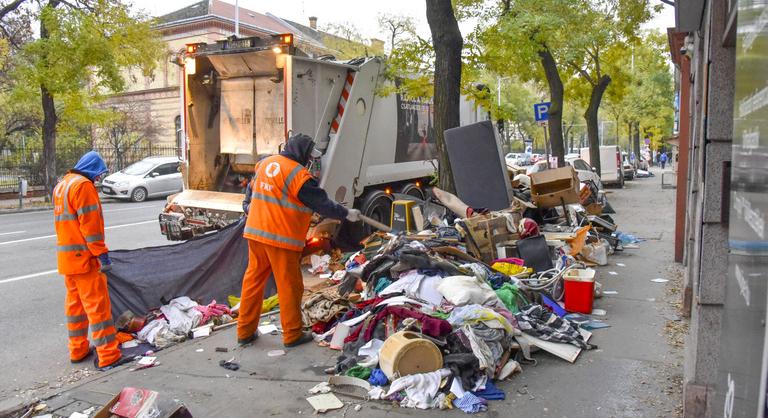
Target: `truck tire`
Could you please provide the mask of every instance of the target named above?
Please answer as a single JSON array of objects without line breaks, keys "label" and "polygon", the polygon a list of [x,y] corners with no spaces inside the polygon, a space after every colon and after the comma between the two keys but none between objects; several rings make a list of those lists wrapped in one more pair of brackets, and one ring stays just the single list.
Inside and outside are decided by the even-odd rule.
[{"label": "truck tire", "polygon": [[619,180],[620,178],[619,184],[619,188],[624,188],[624,184],[625,182],[623,173],[620,172],[619,175]]},{"label": "truck tire", "polygon": [[[362,197],[360,209],[362,214],[370,218],[380,222],[386,225],[389,225],[391,220],[391,211],[393,199],[391,195],[381,190],[374,189],[369,191]],[[365,236],[369,235],[376,230],[366,224],[364,228]]]},{"label": "truck tire", "polygon": [[400,188],[400,193],[414,197],[423,201],[425,197],[424,192],[421,188],[414,183],[407,183]]}]

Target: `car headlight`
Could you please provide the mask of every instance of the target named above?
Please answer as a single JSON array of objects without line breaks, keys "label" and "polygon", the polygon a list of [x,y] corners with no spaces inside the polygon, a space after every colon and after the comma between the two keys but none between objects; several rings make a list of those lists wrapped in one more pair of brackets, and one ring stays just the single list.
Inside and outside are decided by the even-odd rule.
[{"label": "car headlight", "polygon": [[129,183],[126,181],[121,181],[116,183],[116,187],[123,188],[123,187],[127,187]]}]

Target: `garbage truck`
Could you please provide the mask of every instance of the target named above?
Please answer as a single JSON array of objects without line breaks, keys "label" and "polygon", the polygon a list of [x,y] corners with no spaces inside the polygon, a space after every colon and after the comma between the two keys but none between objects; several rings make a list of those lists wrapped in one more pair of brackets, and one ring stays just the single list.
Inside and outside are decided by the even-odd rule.
[{"label": "garbage truck", "polygon": [[[424,199],[424,187],[436,169],[436,151],[432,103],[400,94],[381,94],[390,81],[384,77],[384,61],[379,57],[364,57],[342,62],[330,56],[311,57],[296,47],[293,33],[268,37],[229,38],[213,43],[188,44],[177,60],[183,69],[181,84],[183,113],[181,158],[185,190],[168,198],[168,203],[159,217],[161,231],[169,240],[183,240],[224,227],[242,217],[243,194],[258,159],[278,153],[289,135],[302,133],[311,136],[322,155],[311,162],[310,171],[331,198],[348,208],[355,207],[371,218],[389,224],[393,195],[399,193]],[[487,113],[467,100],[462,100],[461,123],[467,124],[487,119]],[[364,227],[354,235],[362,236],[371,232]]]}]

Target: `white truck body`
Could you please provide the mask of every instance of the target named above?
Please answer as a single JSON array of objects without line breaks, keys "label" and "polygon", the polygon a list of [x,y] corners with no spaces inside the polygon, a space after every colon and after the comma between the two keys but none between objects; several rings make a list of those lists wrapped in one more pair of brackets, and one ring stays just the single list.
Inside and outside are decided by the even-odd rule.
[{"label": "white truck body", "polygon": [[[259,157],[278,153],[281,145],[292,134],[302,133],[314,138],[316,147],[324,153],[315,163],[313,173],[332,199],[349,208],[355,207],[385,223],[389,223],[385,200],[395,191],[422,197],[421,185],[436,169],[432,104],[394,94],[383,96],[375,94],[385,83],[382,60],[377,57],[367,57],[345,62],[305,57],[289,43],[253,38],[230,39],[213,44],[196,44],[185,53],[183,135],[189,150],[185,168],[185,192],[171,197],[161,220],[161,231],[171,239],[183,239],[221,227],[239,218],[243,211],[234,211],[233,203],[243,199],[244,180],[250,176]],[[484,113],[466,100],[462,105],[462,124],[488,119]],[[179,204],[211,199],[213,192],[222,210]]]},{"label": "white truck body", "polygon": [[[600,179],[603,184],[611,184],[623,187],[624,181],[624,177],[621,153],[620,148],[616,145],[604,145],[600,147],[600,164],[601,166]],[[590,159],[589,148],[581,148],[580,153],[582,159],[592,166]]]}]

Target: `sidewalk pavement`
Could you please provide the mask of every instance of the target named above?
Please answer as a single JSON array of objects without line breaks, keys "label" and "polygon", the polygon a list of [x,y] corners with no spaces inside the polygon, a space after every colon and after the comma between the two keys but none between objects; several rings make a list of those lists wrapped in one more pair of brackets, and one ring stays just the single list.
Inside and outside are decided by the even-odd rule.
[{"label": "sidewalk pavement", "polygon": [[[595,331],[590,342],[599,345],[597,350],[584,351],[573,365],[544,352],[535,353],[536,365],[523,365],[523,372],[497,385],[506,392],[506,401],[490,401],[488,415],[554,417],[679,416],[681,402],[682,358],[680,335],[686,323],[677,316],[676,307],[680,283],[672,266],[672,232],[674,192],[660,189],[661,176],[627,182],[626,189],[614,191],[608,196],[617,213],[614,217],[621,231],[646,239],[637,249],[627,249],[610,257],[608,266],[598,268],[603,289],[619,292],[596,300],[595,308],[607,310],[604,320],[612,327]],[[63,416],[105,403],[126,386],[141,387],[158,391],[160,396],[184,402],[194,417],[224,416],[235,417],[311,415],[314,411],[306,400],[308,389],[328,378],[322,370],[334,365],[338,352],[311,344],[286,350],[285,356],[269,357],[268,351],[283,349],[280,336],[264,335],[251,347],[237,348],[235,330],[233,326],[203,339],[189,341],[158,353],[159,366],[134,372],[126,366],[65,387],[58,393],[43,397],[47,410]],[[404,410],[393,404],[338,396],[347,404],[343,409],[327,412],[327,416],[353,416],[380,417],[397,414],[431,417],[465,415],[459,410],[448,411],[432,410],[422,411]],[[219,361],[233,359],[242,366],[237,372],[219,367]],[[649,281],[657,277],[671,279],[666,285]],[[229,352],[216,352],[216,347],[226,347]],[[670,336],[667,330],[679,330]]]}]

